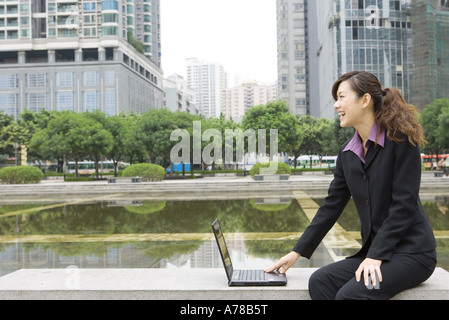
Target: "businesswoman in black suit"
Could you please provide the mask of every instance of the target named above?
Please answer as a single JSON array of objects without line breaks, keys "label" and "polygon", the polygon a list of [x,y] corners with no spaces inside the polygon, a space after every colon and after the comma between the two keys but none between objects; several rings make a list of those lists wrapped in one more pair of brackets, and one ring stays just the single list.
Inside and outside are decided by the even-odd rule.
[{"label": "businesswoman in black suit", "polygon": [[[334,107],[339,114],[342,127],[353,126],[356,130],[355,136],[340,147],[334,178],[330,185],[327,198],[290,253],[283,257],[265,272],[279,271],[285,273],[301,256],[309,258],[326,234],[335,223],[351,197],[358,211],[361,223],[362,248],[357,254],[319,269],[309,279],[309,292],[312,299],[388,299],[402,291],[420,284],[430,277],[436,266],[436,244],[432,229],[419,199],[419,193],[421,174],[421,160],[419,147],[424,144],[424,136],[415,108],[407,104],[398,90],[391,88],[383,89],[377,78],[371,73],[354,71],[344,75],[337,80],[332,89],[333,96],[336,101]],[[369,279],[377,286],[376,273],[380,284],[380,289],[368,289]]]}]

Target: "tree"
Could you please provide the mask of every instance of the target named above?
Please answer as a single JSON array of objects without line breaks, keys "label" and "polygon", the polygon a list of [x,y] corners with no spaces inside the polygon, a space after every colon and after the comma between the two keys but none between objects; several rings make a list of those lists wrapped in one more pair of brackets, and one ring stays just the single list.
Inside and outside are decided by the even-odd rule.
[{"label": "tree", "polygon": [[[279,100],[275,102],[270,102],[265,105],[261,105],[251,108],[246,112],[242,121],[243,130],[252,129],[257,133],[259,129],[265,129],[267,134],[268,135],[270,134],[270,129],[278,129],[278,149],[280,152],[293,153],[298,147],[301,141],[301,132],[298,126],[299,125],[298,118],[290,112],[288,107],[285,101]],[[267,145],[267,150],[270,154],[270,158],[273,156]],[[265,141],[270,141],[269,137],[267,136]]]},{"label": "tree", "polygon": [[68,133],[72,126],[77,126],[78,124],[76,120],[77,115],[74,112],[64,111],[55,116],[56,117],[49,121],[47,127],[36,131],[30,142],[30,149],[37,152],[42,155],[44,159],[57,159],[61,168],[68,161],[68,157],[72,151],[68,139]]},{"label": "tree", "polygon": [[437,121],[439,125],[437,131],[437,133],[436,140],[438,144],[443,152],[447,152],[448,149],[449,151],[449,99],[442,99],[444,104],[445,105],[441,108],[441,112],[438,117]]},{"label": "tree", "polygon": [[[12,117],[7,115],[0,111],[0,154],[16,154],[17,158],[17,146],[23,145],[27,145],[31,137],[30,128],[27,126],[23,126],[14,121]],[[16,162],[19,164],[21,162]]]},{"label": "tree", "polygon": [[19,126],[23,128],[27,128],[27,132],[23,144],[28,145],[28,159],[32,161],[38,161],[41,165],[41,160],[45,160],[44,156],[36,151],[29,148],[29,144],[32,138],[38,130],[44,129],[48,126],[48,122],[55,117],[59,113],[56,111],[47,111],[44,109],[39,112],[26,110],[21,114],[17,122]]},{"label": "tree", "polygon": [[423,149],[425,152],[433,154],[440,154],[445,148],[449,148],[447,145],[447,130],[445,133],[442,128],[447,128],[447,119],[445,116],[445,114],[447,118],[447,110],[449,105],[449,99],[437,99],[430,104],[425,106],[420,115],[420,121],[424,131],[427,141],[426,145]]},{"label": "tree", "polygon": [[[216,146],[221,149],[221,161],[223,165],[224,170],[226,163],[225,155],[226,157],[226,149],[231,150],[232,146],[232,154],[233,152],[232,158],[236,157],[235,150],[236,152],[236,139],[238,138],[233,138],[232,145],[226,146],[227,141],[226,140],[226,131],[229,130],[235,131],[235,129],[239,129],[241,127],[236,123],[232,119],[226,120],[224,114],[221,114],[219,118],[211,118],[205,121],[202,126],[202,134],[206,130],[211,129],[215,129],[220,136],[222,137],[221,141],[221,145]],[[212,162],[212,169],[215,169],[216,162]],[[208,144],[211,142],[209,141],[203,141],[203,143]],[[206,145],[202,145],[202,151],[205,146]]]},{"label": "tree", "polygon": [[113,149],[114,145],[114,141],[112,131],[107,129],[110,117],[107,117],[106,114],[98,110],[91,112],[87,111],[82,114],[86,120],[90,122],[90,127],[83,129],[87,129],[85,141],[86,154],[90,155],[93,159],[95,163],[95,168],[96,176],[97,180],[99,176],[99,164],[102,159]]},{"label": "tree", "polygon": [[[310,155],[311,159],[313,155],[322,155],[324,151],[327,141],[325,141],[326,136],[325,133],[330,125],[330,121],[324,118],[315,118],[309,115],[299,117],[299,123],[302,140],[301,144],[299,146],[295,151],[295,167],[296,165],[296,160],[298,155],[303,154]],[[312,165],[312,161],[310,161],[310,168]]]},{"label": "tree", "polygon": [[340,120],[337,118],[326,127],[324,134],[324,139],[325,143],[323,143],[323,148],[324,152],[328,155],[337,155],[341,146],[348,140],[354,136],[355,129],[352,127],[347,127],[343,128],[340,124]]},{"label": "tree", "polygon": [[[95,169],[96,177],[98,180],[99,174],[99,163],[104,155],[111,151],[113,147],[113,136],[108,130],[104,129],[102,122],[106,122],[106,116],[103,117],[104,114],[100,113],[92,113],[86,112],[82,114],[82,118],[84,118],[83,124],[77,127],[72,128],[69,133],[75,137],[78,142],[74,141],[73,146],[79,145],[80,154],[91,155],[95,163]],[[94,119],[98,116],[98,120]]]},{"label": "tree", "polygon": [[141,127],[140,127],[142,115],[133,113],[126,115],[122,114],[120,115],[124,120],[124,124],[126,128],[125,136],[123,137],[123,141],[125,148],[124,153],[132,164],[136,161],[140,163],[143,163],[146,156],[146,149],[144,145],[141,140],[143,138],[142,133]]},{"label": "tree", "polygon": [[101,123],[88,114],[80,114],[72,112],[62,112],[53,119],[49,121],[47,128],[38,131],[31,140],[30,147],[33,150],[37,150],[47,158],[65,159],[62,161],[66,164],[69,158],[75,161],[75,175],[78,176],[78,162],[90,154],[96,162],[96,173],[98,178],[98,163],[102,155],[106,154],[112,147],[112,136],[108,131],[104,129]]},{"label": "tree", "polygon": [[117,176],[118,166],[118,162],[123,159],[127,149],[126,142],[126,138],[128,134],[128,129],[127,125],[126,116],[120,115],[116,116],[107,117],[104,126],[104,128],[110,132],[113,138],[112,143],[112,147],[110,151],[105,154],[107,158],[113,161],[114,167],[114,176]]}]

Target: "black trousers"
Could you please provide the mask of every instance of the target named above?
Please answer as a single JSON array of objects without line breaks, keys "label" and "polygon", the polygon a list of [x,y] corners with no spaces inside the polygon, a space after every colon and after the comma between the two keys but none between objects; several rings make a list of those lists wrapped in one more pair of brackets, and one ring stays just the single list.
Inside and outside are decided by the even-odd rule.
[{"label": "black trousers", "polygon": [[436,251],[416,254],[395,254],[390,261],[383,261],[380,268],[383,280],[380,284],[380,289],[367,289],[364,284],[363,273],[360,282],[357,282],[355,278],[355,272],[365,257],[364,255],[351,257],[331,264],[321,268],[312,274],[309,280],[309,292],[312,300],[386,300],[405,290],[413,287],[427,280],[432,274],[436,266]]}]

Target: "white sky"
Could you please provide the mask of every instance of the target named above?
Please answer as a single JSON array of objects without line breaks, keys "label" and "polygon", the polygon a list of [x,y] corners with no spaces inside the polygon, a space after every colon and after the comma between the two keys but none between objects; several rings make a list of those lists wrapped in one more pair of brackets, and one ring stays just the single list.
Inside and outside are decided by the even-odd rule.
[{"label": "white sky", "polygon": [[[240,75],[243,80],[250,78],[260,82],[273,83],[277,78],[276,15],[276,0],[161,0],[161,38],[162,68],[166,77],[174,73],[186,76],[186,58],[197,58],[212,63],[219,62],[231,76]],[[233,85],[231,78],[229,85]]]}]

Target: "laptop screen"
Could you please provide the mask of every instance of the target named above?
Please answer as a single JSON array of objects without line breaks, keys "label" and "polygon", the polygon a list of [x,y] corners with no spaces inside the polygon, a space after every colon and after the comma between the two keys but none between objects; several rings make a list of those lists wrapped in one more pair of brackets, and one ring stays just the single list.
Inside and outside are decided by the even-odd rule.
[{"label": "laptop screen", "polygon": [[231,261],[225,240],[223,234],[220,224],[218,220],[215,220],[212,225],[212,227],[217,243],[223,262],[226,271],[229,281],[232,277],[233,269]]}]

